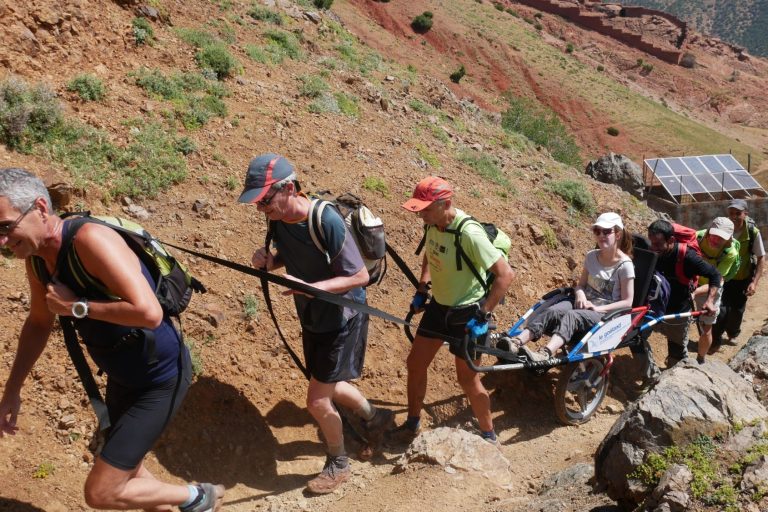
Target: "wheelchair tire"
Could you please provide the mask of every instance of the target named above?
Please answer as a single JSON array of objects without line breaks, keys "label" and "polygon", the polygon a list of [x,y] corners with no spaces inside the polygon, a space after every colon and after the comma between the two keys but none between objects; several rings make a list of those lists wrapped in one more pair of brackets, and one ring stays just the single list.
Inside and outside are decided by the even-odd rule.
[{"label": "wheelchair tire", "polygon": [[608,375],[601,377],[605,364],[602,358],[592,358],[568,364],[563,371],[557,383],[555,394],[555,408],[558,420],[565,425],[579,425],[588,421],[600,405],[606,394],[608,383]]}]

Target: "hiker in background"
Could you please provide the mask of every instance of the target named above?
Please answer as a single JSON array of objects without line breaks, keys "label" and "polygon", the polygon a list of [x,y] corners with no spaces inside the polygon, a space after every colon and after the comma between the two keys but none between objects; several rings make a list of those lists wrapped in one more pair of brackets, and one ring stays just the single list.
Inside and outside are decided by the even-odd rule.
[{"label": "hiker in background", "polygon": [[[221,505],[224,489],[220,484],[180,485],[164,483],[156,479],[143,464],[144,458],[180,406],[191,382],[191,359],[169,317],[165,315],[154,293],[155,283],[148,270],[119,234],[107,227],[94,223],[86,223],[79,230],[75,239],[68,243],[71,221],[60,219],[52,209],[50,197],[42,181],[24,169],[0,169],[0,245],[26,261],[26,273],[30,288],[30,309],[21,331],[15,358],[0,401],[0,436],[16,433],[23,383],[46,346],[57,315],[75,318],[75,326],[95,363],[108,376],[106,398],[111,428],[107,431],[103,448],[97,456],[85,483],[85,500],[90,507],[100,509],[168,509],[175,504],[184,512],[213,511]],[[77,258],[88,274],[100,282],[117,298],[113,300],[89,299],[91,292],[75,282],[68,258]],[[156,361],[151,365],[146,344],[134,336],[137,329],[154,335]],[[53,278],[48,281],[33,271],[33,261],[39,262]],[[71,248],[66,255],[61,254],[62,246]]]},{"label": "hiker in background", "polygon": [[[721,287],[716,290],[713,306],[716,314],[712,316],[702,316],[697,319],[699,329],[698,358],[703,361],[705,354],[714,354],[720,348],[720,343],[713,343],[712,331],[720,310],[722,293],[724,284],[729,282],[738,271],[740,264],[740,245],[738,241],[733,239],[734,225],[732,221],[725,217],[718,217],[713,220],[708,229],[697,231],[697,238],[703,259],[707,262],[716,267],[722,278]],[[707,277],[701,277],[698,282],[698,286],[693,295],[697,310],[701,308],[708,295]]]},{"label": "hiker in background", "polygon": [[[747,202],[743,199],[735,199],[728,204],[728,216],[734,225],[733,238],[740,243],[740,268],[734,277],[724,285],[722,295],[720,312],[716,323],[713,329],[713,345],[719,345],[724,342],[735,345],[735,340],[740,335],[742,321],[748,299],[754,294],[763,273],[765,257],[765,249],[761,234],[754,222],[748,215]],[[727,340],[723,340],[723,335],[727,335]]]},{"label": "hiker in background", "polygon": [[[413,311],[425,310],[407,359],[408,416],[405,422],[392,433],[393,438],[413,439],[420,426],[420,415],[426,394],[428,368],[444,341],[441,335],[447,340],[463,339],[467,331],[472,339],[481,339],[486,335],[493,311],[505,295],[514,277],[505,255],[491,243],[483,227],[476,221],[465,222],[460,238],[461,248],[484,280],[490,271],[495,276],[487,294],[483,283],[479,282],[467,264],[458,271],[454,232],[467,214],[453,205],[453,191],[451,185],[441,178],[429,176],[416,185],[412,198],[403,204],[403,208],[416,213],[425,225],[425,251],[419,285],[412,304]],[[489,396],[480,379],[480,374],[470,369],[460,352],[460,348],[454,341],[448,350],[454,355],[458,381],[469,400],[480,427],[482,437],[492,443],[498,443],[493,427]],[[431,282],[432,299],[426,303]]]},{"label": "hiker in background", "polygon": [[[625,229],[621,218],[617,213],[609,212],[600,215],[591,227],[598,248],[587,252],[580,278],[574,289],[573,301],[566,300],[553,305],[531,322],[518,337],[512,338],[511,350],[522,349],[531,361],[543,361],[551,358],[559,348],[576,336],[582,336],[609,312],[632,307],[634,296],[634,286],[635,272],[631,258],[632,252],[632,237]],[[537,352],[533,352],[524,345],[531,340],[538,340],[544,334],[552,335],[549,342]]]},{"label": "hiker in background", "polygon": [[[691,284],[699,275],[708,278],[707,292],[700,308],[707,315],[715,315],[714,300],[721,282],[721,276],[715,267],[704,261],[693,248],[687,246],[684,254],[680,255],[673,225],[665,220],[656,220],[648,226],[648,235],[652,250],[659,255],[655,269],[666,278],[670,285],[670,296],[665,314],[684,313],[693,311],[693,304]],[[656,325],[653,329],[667,337],[668,355],[665,366],[670,367],[688,357],[688,332],[690,317],[667,320]],[[677,275],[678,258],[681,258],[680,265],[683,276]],[[702,364],[704,360],[703,353],[697,360]],[[685,282],[680,281],[684,276]]]},{"label": "hiker in background", "polygon": [[[253,204],[267,217],[276,251],[264,246],[256,250],[252,258],[253,266],[271,271],[284,266],[288,278],[332,293],[336,293],[361,304],[366,302],[364,286],[369,282],[369,276],[359,251],[340,213],[333,207],[322,209],[321,224],[328,254],[320,251],[311,238],[307,217],[311,200],[302,193],[292,164],[284,157],[269,153],[258,156],[251,161],[246,173],[244,190],[238,202]],[[349,460],[345,448],[341,418],[333,402],[351,409],[362,418],[369,436],[379,436],[393,424],[394,414],[391,410],[375,408],[349,381],[360,377],[364,360],[369,319],[367,314],[287,290],[285,294],[292,294],[302,330],[303,351],[310,377],[306,401],[309,412],[318,423],[326,443],[327,457],[322,473],[308,482],[307,491],[317,494],[331,493],[351,477]]]}]

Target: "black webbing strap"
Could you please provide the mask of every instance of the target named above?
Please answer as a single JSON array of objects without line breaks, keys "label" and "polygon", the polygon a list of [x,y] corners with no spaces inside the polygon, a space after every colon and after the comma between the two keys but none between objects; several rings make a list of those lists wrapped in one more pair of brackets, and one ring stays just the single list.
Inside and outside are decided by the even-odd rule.
[{"label": "black webbing strap", "polygon": [[336,294],[265,271],[189,249],[166,242],[161,240],[162,244],[211,262],[267,281],[284,287],[298,291],[336,305],[345,307],[369,314],[400,325],[408,325],[405,320],[363,303],[359,303]]},{"label": "black webbing strap", "polygon": [[[303,374],[308,381],[311,376],[309,371],[303,364],[297,354],[293,350],[282,332],[278,321],[274,312],[273,306],[269,290],[269,281],[264,277],[260,278],[262,291],[267,308],[271,318],[280,338],[293,361]],[[268,221],[268,228],[265,240],[265,250],[269,252],[273,235],[272,228],[272,223]]]},{"label": "black webbing strap", "polygon": [[479,222],[471,216],[467,216],[462,219],[455,230],[446,229],[445,231],[454,235],[454,242],[456,257],[457,270],[461,271],[461,260],[463,259],[466,264],[476,279],[482,286],[486,294],[489,292],[490,284],[480,276],[479,272],[475,266],[471,261],[461,246],[461,241],[462,231],[467,222],[472,221]]},{"label": "black webbing strap", "polygon": [[104,431],[111,426],[107,407],[101,396],[98,386],[95,381],[78,340],[77,334],[71,318],[59,316],[59,321],[63,332],[65,344],[68,352],[98,420],[99,427],[99,431]]},{"label": "black webbing strap", "polygon": [[387,242],[385,246],[387,252],[398,267],[412,284],[416,288],[418,288],[419,283],[417,278],[405,262]]}]

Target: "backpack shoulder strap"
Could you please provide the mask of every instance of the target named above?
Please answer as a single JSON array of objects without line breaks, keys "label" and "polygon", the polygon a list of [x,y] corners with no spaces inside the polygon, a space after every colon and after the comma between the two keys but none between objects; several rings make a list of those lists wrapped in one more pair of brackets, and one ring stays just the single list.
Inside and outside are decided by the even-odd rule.
[{"label": "backpack shoulder strap", "polygon": [[33,275],[45,286],[51,281],[50,273],[48,271],[45,262],[41,257],[37,256],[30,256],[30,264]]},{"label": "backpack shoulder strap", "polygon": [[421,239],[418,245],[414,254],[418,256],[421,252],[426,242],[426,238],[427,232],[430,227],[431,226],[425,224],[424,227],[424,231]]},{"label": "backpack shoulder strap", "polygon": [[746,219],[746,225],[748,237],[748,254],[751,254],[754,242],[757,237],[757,231],[758,229],[755,222],[749,215]]},{"label": "backpack shoulder strap", "polygon": [[325,245],[325,236],[322,227],[322,214],[329,202],[324,200],[315,198],[310,200],[310,204],[307,217],[309,233],[316,248],[328,256],[328,252]]},{"label": "backpack shoulder strap", "polygon": [[688,284],[691,280],[684,274],[684,261],[688,246],[685,243],[677,242],[677,252],[675,266],[675,273],[677,278],[680,283],[684,284]]},{"label": "backpack shoulder strap", "polygon": [[482,227],[482,225],[473,217],[469,215],[460,220],[455,230],[445,230],[454,234],[454,242],[456,257],[457,270],[462,271],[461,261],[463,260],[476,279],[483,287],[487,294],[490,288],[489,282],[481,277],[479,272],[463,249],[461,243],[461,235],[465,226],[471,221],[474,222]]},{"label": "backpack shoulder strap", "polygon": [[[97,219],[91,218],[89,215],[70,219],[68,223],[65,236],[62,237],[62,242],[56,264],[55,274],[64,276],[68,275],[73,281],[67,285],[76,285],[80,290],[73,290],[79,295],[91,298],[99,297],[106,298],[116,298],[113,294],[97,279],[87,272],[79,258],[75,249],[74,244],[77,233],[84,224],[93,222],[106,225],[111,228],[109,224],[102,223]],[[88,294],[85,292],[93,292],[97,292]]]}]

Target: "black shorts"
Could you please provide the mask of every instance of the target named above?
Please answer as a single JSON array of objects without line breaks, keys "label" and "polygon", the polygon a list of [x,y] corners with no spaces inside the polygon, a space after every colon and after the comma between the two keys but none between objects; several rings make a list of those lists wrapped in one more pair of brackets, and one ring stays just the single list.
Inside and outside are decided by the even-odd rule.
[{"label": "black shorts", "polygon": [[181,404],[191,383],[192,373],[190,356],[188,350],[182,350],[181,367],[178,375],[160,384],[140,389],[127,388],[108,379],[105,401],[109,412],[111,426],[107,432],[104,446],[99,456],[106,462],[119,469],[128,471],[136,468],[153,446]]},{"label": "black shorts", "polygon": [[417,334],[428,338],[439,339],[448,342],[450,352],[458,357],[463,358],[464,356],[461,352],[461,341],[465,336],[467,323],[479,309],[480,302],[462,306],[452,307],[441,305],[433,299],[427,305],[418,327]]},{"label": "black shorts", "polygon": [[312,377],[323,383],[334,383],[359,378],[362,372],[366,348],[369,317],[364,313],[359,313],[348,321],[342,330],[325,333],[314,333],[303,330],[303,347],[306,365]]}]

